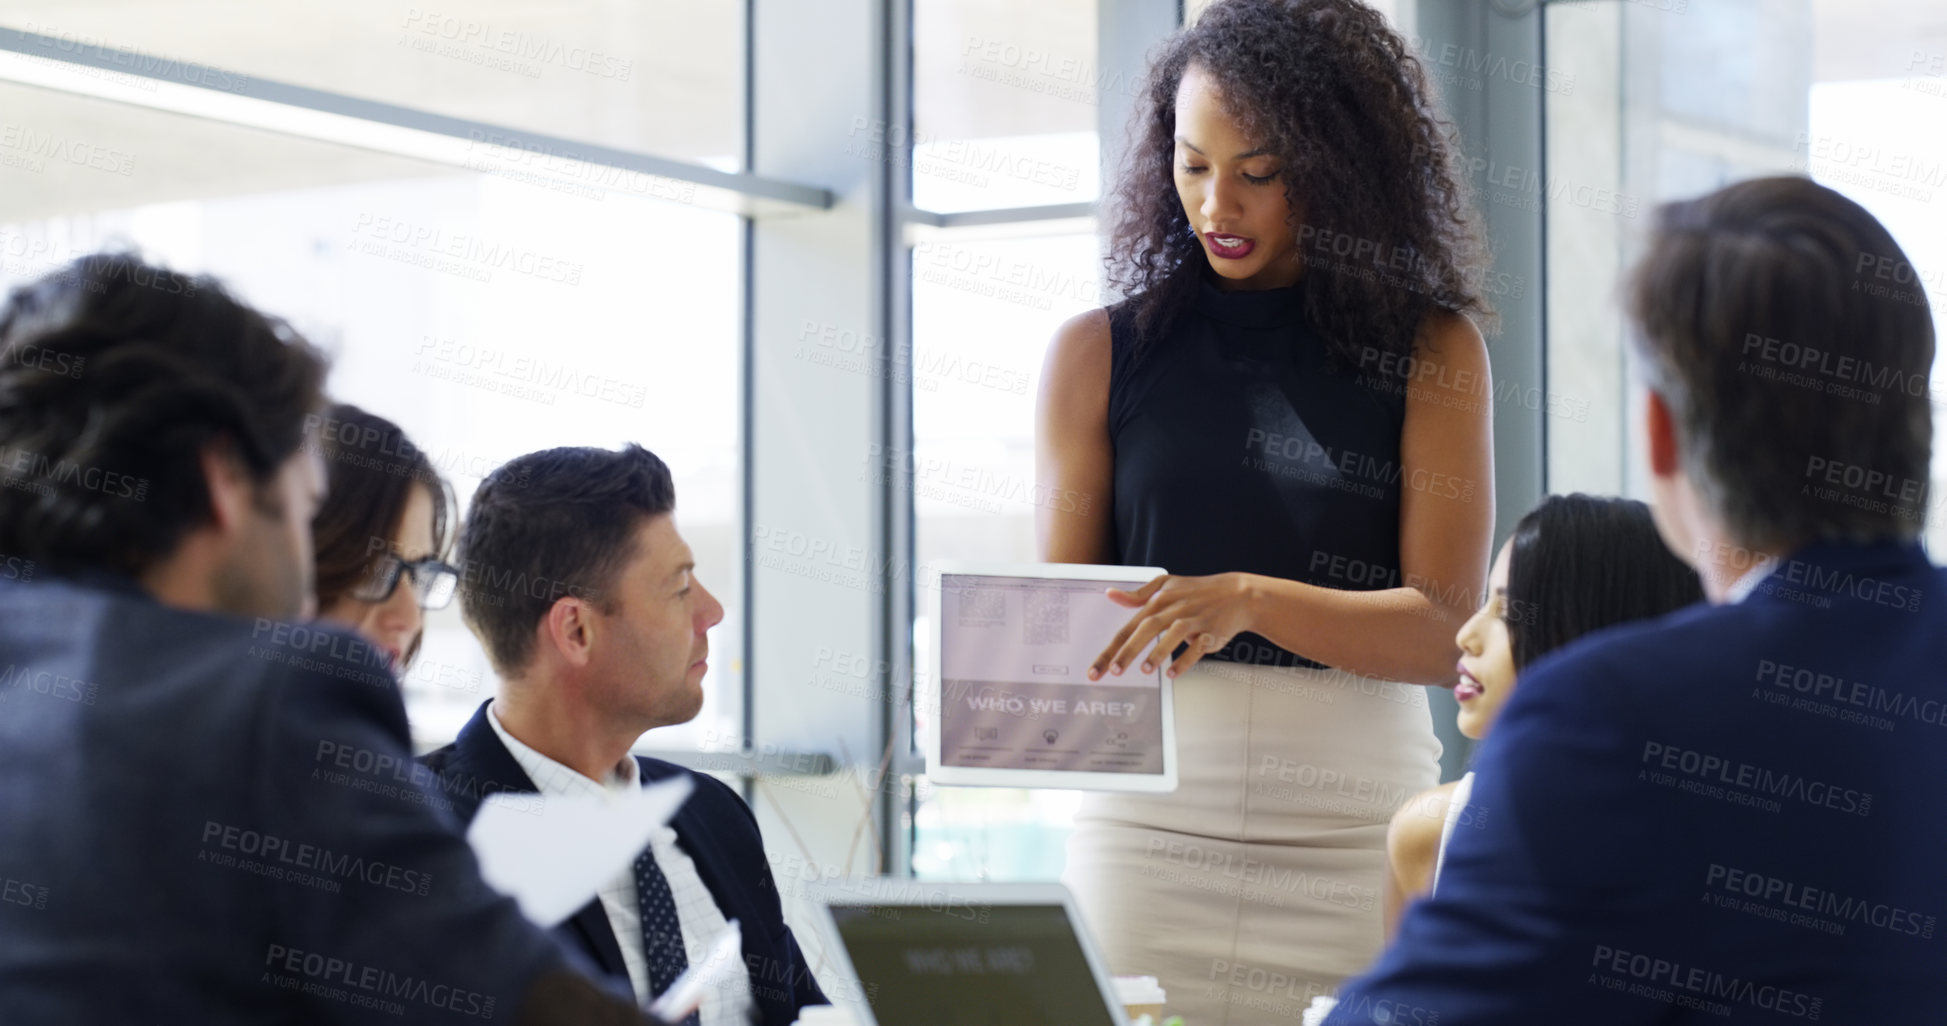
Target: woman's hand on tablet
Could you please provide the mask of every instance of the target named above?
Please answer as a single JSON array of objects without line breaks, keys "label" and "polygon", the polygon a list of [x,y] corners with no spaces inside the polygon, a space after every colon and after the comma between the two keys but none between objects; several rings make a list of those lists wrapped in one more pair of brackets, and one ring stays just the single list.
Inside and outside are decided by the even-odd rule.
[{"label": "woman's hand on tablet", "polygon": [[1139,610],[1089,666],[1089,679],[1121,674],[1154,642],[1156,646],[1143,661],[1142,672],[1150,673],[1180,645],[1188,645],[1168,668],[1167,674],[1174,678],[1251,626],[1253,602],[1252,574],[1224,573],[1205,576],[1161,575],[1135,590],[1107,589],[1110,600]]}]

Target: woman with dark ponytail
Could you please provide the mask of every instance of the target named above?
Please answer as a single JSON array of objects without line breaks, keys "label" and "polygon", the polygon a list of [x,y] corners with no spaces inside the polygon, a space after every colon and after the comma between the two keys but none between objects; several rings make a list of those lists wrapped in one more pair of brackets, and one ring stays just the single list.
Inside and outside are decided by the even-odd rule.
[{"label": "woman with dark ponytail", "polygon": [[[1574,494],[1548,497],[1518,522],[1491,569],[1487,600],[1455,636],[1461,652],[1455,696],[1460,706],[1457,722],[1460,733],[1474,740],[1483,739],[1514,689],[1519,674],[1541,657],[1602,628],[1663,615],[1704,599],[1700,576],[1673,553],[1659,535],[1649,507],[1641,501]],[[1447,842],[1456,827],[1468,822],[1472,772],[1419,796],[1396,813],[1390,831],[1386,919],[1389,936],[1406,902],[1435,890]]]}]

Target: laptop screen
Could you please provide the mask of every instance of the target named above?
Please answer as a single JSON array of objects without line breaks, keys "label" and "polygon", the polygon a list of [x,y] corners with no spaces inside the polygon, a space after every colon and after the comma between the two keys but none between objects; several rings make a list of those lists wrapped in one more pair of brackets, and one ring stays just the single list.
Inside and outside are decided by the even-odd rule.
[{"label": "laptop screen", "polygon": [[1114,1021],[1063,905],[992,905],[944,902],[938,907],[898,904],[832,904],[829,909],[879,1026],[1110,1026]]},{"label": "laptop screen", "polygon": [[947,766],[1023,770],[1052,770],[1155,775],[1165,772],[1160,671],[1145,675],[1134,668],[1096,683],[1087,679],[1087,668],[1133,614],[1104,595],[1107,587],[1135,587],[1126,582],[942,574],[940,760]]}]

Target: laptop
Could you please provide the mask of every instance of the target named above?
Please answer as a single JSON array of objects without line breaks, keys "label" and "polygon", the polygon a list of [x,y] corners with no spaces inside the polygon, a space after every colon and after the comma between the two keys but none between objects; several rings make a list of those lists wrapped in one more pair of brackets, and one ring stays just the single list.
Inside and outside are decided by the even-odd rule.
[{"label": "laptop", "polygon": [[827,996],[848,1008],[860,1026],[1128,1026],[1104,961],[1092,942],[1069,891],[1060,884],[947,883],[897,878],[872,878],[823,884],[811,893],[829,954],[844,983]]}]

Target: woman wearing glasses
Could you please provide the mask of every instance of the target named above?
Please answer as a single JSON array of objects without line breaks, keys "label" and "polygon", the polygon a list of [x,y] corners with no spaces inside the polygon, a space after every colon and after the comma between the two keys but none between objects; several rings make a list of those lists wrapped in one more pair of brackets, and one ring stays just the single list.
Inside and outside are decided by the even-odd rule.
[{"label": "woman wearing glasses", "polygon": [[417,653],[423,633],[423,611],[445,607],[454,594],[459,574],[442,559],[449,547],[454,522],[452,493],[423,451],[412,445],[398,425],[345,403],[328,410],[324,446],[330,489],[313,522],[319,618],[350,627],[390,656],[394,673],[403,673]]}]

